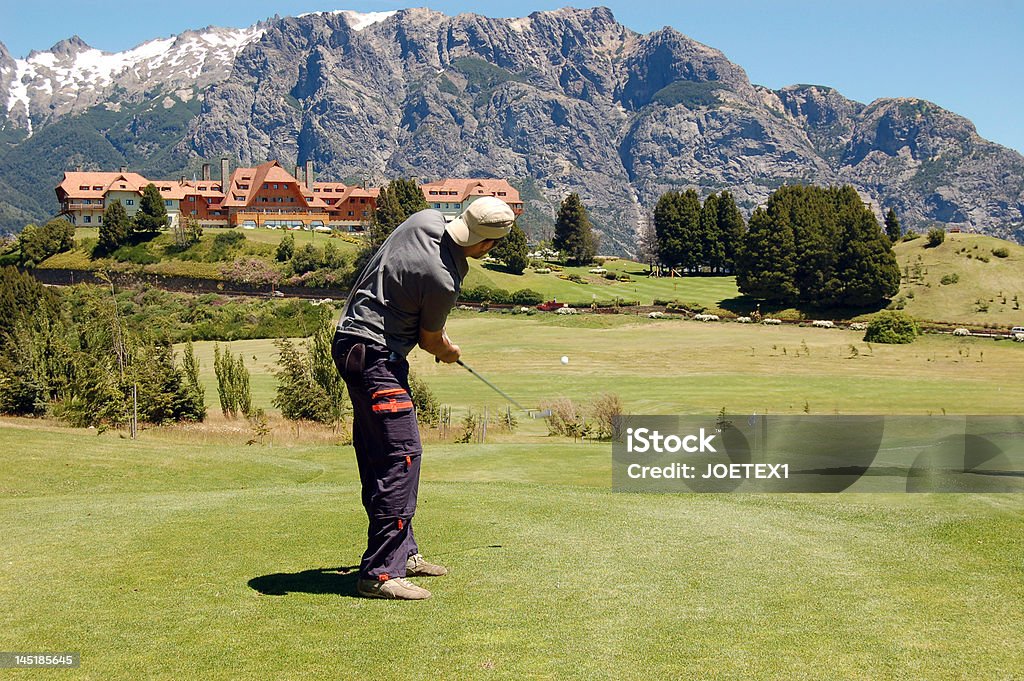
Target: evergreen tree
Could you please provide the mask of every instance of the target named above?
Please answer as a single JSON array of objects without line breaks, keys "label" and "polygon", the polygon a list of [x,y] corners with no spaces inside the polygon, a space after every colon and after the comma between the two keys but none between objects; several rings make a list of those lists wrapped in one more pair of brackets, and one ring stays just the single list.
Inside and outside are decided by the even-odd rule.
[{"label": "evergreen tree", "polygon": [[861,203],[857,205],[847,205],[839,215],[842,234],[837,251],[837,280],[842,283],[835,301],[840,305],[858,307],[881,305],[887,299],[895,295],[899,291],[900,276],[899,267],[889,239],[882,231],[873,213]]},{"label": "evergreen tree", "polygon": [[368,231],[370,245],[374,251],[381,245],[390,233],[407,218],[398,198],[394,182],[389,185],[381,188],[376,204],[374,219]]},{"label": "evergreen tree", "polygon": [[718,231],[722,246],[722,267],[724,271],[731,273],[735,272],[737,254],[742,242],[746,227],[743,217],[731,193],[724,190],[717,198],[718,226]]},{"label": "evergreen tree", "polygon": [[333,241],[329,241],[324,245],[323,256],[323,266],[333,270],[343,268],[347,262],[344,254],[336,245]]},{"label": "evergreen tree", "polygon": [[244,359],[240,353],[236,360],[227,348],[222,355],[218,345],[215,345],[214,367],[218,385],[218,393],[222,412],[227,417],[233,418],[240,414],[248,417],[252,411],[249,373],[244,364]]},{"label": "evergreen tree", "polygon": [[158,232],[167,227],[167,213],[164,201],[155,185],[151,183],[144,188],[138,211],[134,219],[134,228],[136,232],[149,233]]},{"label": "evergreen tree", "polygon": [[3,353],[0,357],[0,414],[23,416],[44,416],[47,410],[49,393],[50,393],[40,335],[35,332],[34,325],[25,317],[16,322],[12,331],[7,333],[4,338]]},{"label": "evergreen tree", "polygon": [[398,178],[391,183],[391,190],[395,195],[402,210],[404,216],[400,222],[403,221],[413,214],[422,210],[428,209],[429,205],[415,179]]},{"label": "evergreen tree", "polygon": [[21,253],[21,264],[29,266],[37,265],[53,255],[70,250],[74,247],[74,226],[62,218],[55,218],[40,226],[32,224],[27,225],[19,236],[18,240]]},{"label": "evergreen tree", "polygon": [[701,265],[707,268],[712,272],[721,272],[725,263],[725,254],[724,245],[719,223],[719,197],[713,192],[705,200],[701,209],[698,238],[702,255],[701,260]]},{"label": "evergreen tree", "polygon": [[795,303],[799,292],[794,282],[796,267],[794,260],[794,246],[793,231],[785,214],[775,219],[763,208],[758,208],[751,217],[739,256],[737,271],[737,285],[742,293],[758,298],[785,303]]},{"label": "evergreen tree", "polygon": [[184,382],[187,389],[190,401],[197,416],[196,420],[201,421],[205,420],[206,413],[205,390],[200,381],[199,377],[200,367],[199,362],[195,354],[193,343],[189,341],[185,348],[182,366]]},{"label": "evergreen tree", "polygon": [[514,274],[522,274],[529,262],[527,256],[528,250],[526,236],[522,229],[514,222],[508,235],[499,241],[489,254],[503,261],[507,269]]},{"label": "evergreen tree", "polygon": [[276,260],[280,262],[287,262],[292,258],[295,252],[295,241],[294,237],[291,233],[287,233],[281,240],[278,245],[276,251]]},{"label": "evergreen tree", "polygon": [[891,243],[894,244],[900,240],[901,236],[901,228],[899,220],[893,208],[890,208],[887,212],[884,219],[885,231]]},{"label": "evergreen tree", "polygon": [[308,358],[300,351],[290,339],[283,338],[274,341],[279,353],[278,366],[275,376],[277,380],[276,393],[273,404],[280,409],[283,416],[289,420],[306,420],[324,423],[332,422],[334,417],[331,398],[320,384],[316,381]]},{"label": "evergreen tree", "polygon": [[679,208],[681,235],[685,245],[681,265],[684,269],[694,272],[699,271],[705,260],[704,242],[701,236],[701,205],[699,196],[694,189],[688,189],[679,196]]},{"label": "evergreen tree", "polygon": [[798,299],[803,302],[821,302],[829,296],[828,287],[835,277],[835,269],[837,229],[831,208],[832,202],[828,190],[815,186],[793,185],[780,187],[769,198],[767,211],[773,221],[786,223],[791,226],[794,242],[794,261],[796,268],[793,281],[799,293]]},{"label": "evergreen tree", "polygon": [[34,310],[42,310],[52,317],[57,317],[59,304],[58,295],[55,291],[44,286],[36,279],[12,266],[0,267],[0,348],[6,347],[7,341],[4,336],[13,331],[17,322],[30,316]]},{"label": "evergreen tree", "polygon": [[131,222],[124,207],[120,201],[114,200],[104,210],[102,222],[99,228],[98,254],[109,254],[116,250],[127,241],[131,226]]},{"label": "evergreen tree", "polygon": [[295,274],[302,274],[319,269],[324,264],[324,255],[322,251],[310,243],[304,245],[295,251],[290,261],[291,270]]},{"label": "evergreen tree", "polygon": [[337,371],[331,355],[331,345],[335,329],[335,320],[330,312],[324,308],[321,312],[317,329],[309,340],[305,354],[289,339],[280,339],[274,343],[279,351],[278,370],[274,373],[277,380],[276,393],[273,403],[287,420],[306,420],[337,426],[341,423],[346,412],[345,385]]},{"label": "evergreen tree", "polygon": [[592,261],[596,254],[597,248],[596,238],[586,210],[582,203],[578,194],[572,193],[561,204],[556,221],[553,243],[554,247],[559,250],[569,263],[576,264],[586,264]]},{"label": "evergreen tree", "polygon": [[672,268],[678,267],[682,264],[686,248],[686,243],[682,225],[681,208],[681,194],[669,191],[660,197],[654,212],[654,226],[657,242],[657,252],[658,258],[663,265]]}]

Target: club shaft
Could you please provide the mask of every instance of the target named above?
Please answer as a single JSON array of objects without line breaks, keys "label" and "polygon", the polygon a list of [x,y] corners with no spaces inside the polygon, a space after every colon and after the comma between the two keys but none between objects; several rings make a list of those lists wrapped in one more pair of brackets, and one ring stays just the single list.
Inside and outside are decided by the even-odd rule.
[{"label": "club shaft", "polygon": [[478,373],[460,359],[458,359],[457,363],[468,371],[473,375],[498,393],[508,401],[522,411],[529,411],[503,391]]}]

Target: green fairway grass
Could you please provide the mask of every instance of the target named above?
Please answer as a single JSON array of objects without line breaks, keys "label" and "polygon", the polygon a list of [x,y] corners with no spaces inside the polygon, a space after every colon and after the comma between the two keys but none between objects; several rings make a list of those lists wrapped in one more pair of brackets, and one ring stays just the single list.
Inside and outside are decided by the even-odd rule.
[{"label": "green fairway grass", "polygon": [[0,447],[6,454],[0,478],[0,525],[6,544],[0,567],[0,649],[11,651],[72,651],[81,653],[81,670],[25,674],[100,679],[170,678],[518,679],[610,678],[877,679],[1014,678],[1024,662],[1024,597],[1020,562],[1024,499],[1014,495],[643,495],[610,493],[607,447],[530,439],[519,446],[428,445],[416,524],[421,549],[452,570],[444,579],[421,580],[435,595],[423,603],[354,599],[352,568],[358,561],[366,531],[351,448],[335,446],[252,448],[224,443],[184,447],[166,431],[145,431],[138,441],[11,420],[0,422]]},{"label": "green fairway grass", "polygon": [[[1024,344],[982,338],[927,334],[908,346],[863,343],[863,332],[791,326],[768,326],[651,319],[626,315],[519,316],[459,311],[448,322],[451,338],[462,346],[464,361],[529,409],[563,396],[587,406],[601,393],[619,394],[628,412],[654,414],[740,412],[755,413],[1016,414],[1024,403],[1024,383],[1011,377],[1024,375]],[[462,414],[469,410],[499,413],[507,407],[502,397],[455,365],[439,365],[419,349],[410,354],[411,367],[430,385],[440,401]],[[272,411],[277,352],[271,340],[231,342],[231,352],[243,355],[251,374],[254,404]],[[212,343],[195,344],[211,412],[217,403]],[[571,359],[567,366],[559,363],[563,354]]]}]

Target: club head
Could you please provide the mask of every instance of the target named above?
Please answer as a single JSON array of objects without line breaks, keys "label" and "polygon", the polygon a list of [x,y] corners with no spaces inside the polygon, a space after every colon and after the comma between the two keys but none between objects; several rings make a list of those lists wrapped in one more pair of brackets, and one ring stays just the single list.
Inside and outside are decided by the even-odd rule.
[{"label": "club head", "polygon": [[535,419],[540,418],[549,418],[552,414],[552,409],[544,409],[546,410],[534,411],[530,411],[530,416]]}]

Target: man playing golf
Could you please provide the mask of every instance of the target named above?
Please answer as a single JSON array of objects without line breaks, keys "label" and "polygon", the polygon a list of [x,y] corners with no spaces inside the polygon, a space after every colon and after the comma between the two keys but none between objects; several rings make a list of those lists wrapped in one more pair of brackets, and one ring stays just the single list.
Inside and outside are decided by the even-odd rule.
[{"label": "man playing golf", "polygon": [[445,320],[457,300],[470,257],[480,258],[508,233],[516,216],[508,205],[495,197],[481,197],[472,202],[459,217],[447,225],[441,212],[427,209],[412,215],[393,232],[358,275],[341,316],[331,350],[335,364],[348,387],[354,413],[353,440],[362,488],[362,501],[369,519],[367,548],[361,560],[357,592],[368,597],[414,600],[429,598],[430,592],[405,578],[444,575],[447,569],[423,560],[414,537],[412,523],[416,506],[422,449],[409,386],[407,355],[417,345],[448,364],[460,359],[461,349],[446,336]]}]

